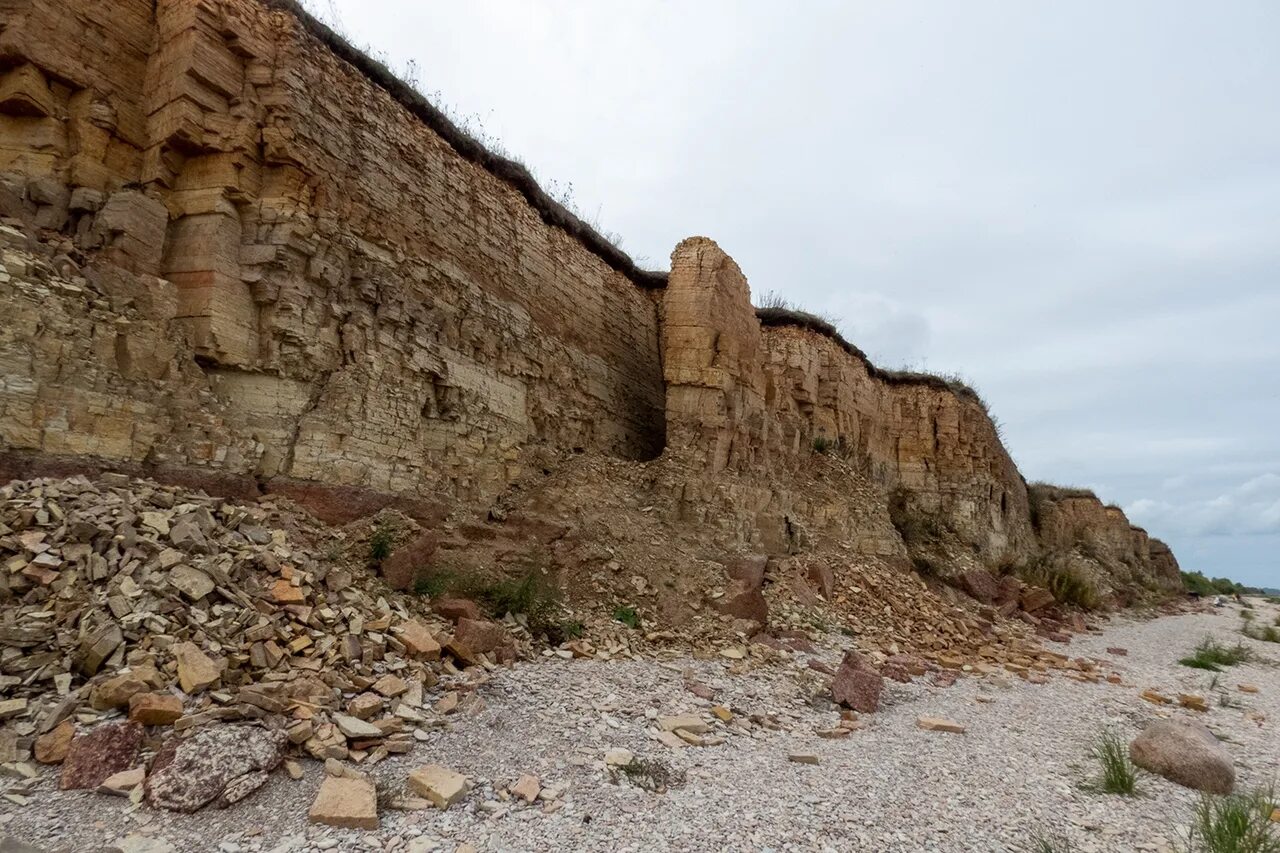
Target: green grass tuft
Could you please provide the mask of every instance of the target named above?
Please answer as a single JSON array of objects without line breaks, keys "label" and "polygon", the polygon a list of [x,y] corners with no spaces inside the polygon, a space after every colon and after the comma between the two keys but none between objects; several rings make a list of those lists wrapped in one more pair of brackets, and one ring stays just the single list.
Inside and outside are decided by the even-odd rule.
[{"label": "green grass tuft", "polygon": [[628,605],[616,607],[613,612],[613,619],[633,629],[638,629],[641,624],[641,619],[636,609]]},{"label": "green grass tuft", "polygon": [[1272,626],[1254,626],[1248,623],[1242,628],[1242,633],[1251,638],[1260,641],[1274,643],[1280,643],[1280,628]]},{"label": "green grass tuft", "polygon": [[1280,825],[1269,820],[1277,805],[1273,791],[1256,790],[1222,797],[1204,795],[1198,804],[1188,834],[1188,852],[1193,853],[1280,853]]},{"label": "green grass tuft", "polygon": [[1252,659],[1253,655],[1250,649],[1239,643],[1229,647],[1219,643],[1207,635],[1195,649],[1192,655],[1181,659],[1179,663],[1185,666],[1218,672],[1221,666],[1232,666]]},{"label": "green grass tuft", "polygon": [[391,555],[395,542],[395,532],[391,525],[384,523],[377,526],[369,541],[369,554],[371,562],[378,564]]},{"label": "green grass tuft", "polygon": [[1136,790],[1137,770],[1130,760],[1127,745],[1114,731],[1106,730],[1098,738],[1091,750],[1091,754],[1100,764],[1100,775],[1096,788],[1104,792],[1129,796],[1134,794]]}]

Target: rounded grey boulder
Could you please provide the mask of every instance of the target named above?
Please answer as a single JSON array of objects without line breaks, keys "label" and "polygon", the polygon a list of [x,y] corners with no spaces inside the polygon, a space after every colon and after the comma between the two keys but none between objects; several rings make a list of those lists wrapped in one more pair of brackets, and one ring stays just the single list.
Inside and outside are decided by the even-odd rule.
[{"label": "rounded grey boulder", "polygon": [[1229,794],[1234,786],[1235,776],[1231,758],[1209,729],[1201,724],[1186,719],[1172,719],[1154,722],[1145,728],[1131,743],[1129,749],[1130,757],[1134,764],[1186,787],[1218,794]]}]

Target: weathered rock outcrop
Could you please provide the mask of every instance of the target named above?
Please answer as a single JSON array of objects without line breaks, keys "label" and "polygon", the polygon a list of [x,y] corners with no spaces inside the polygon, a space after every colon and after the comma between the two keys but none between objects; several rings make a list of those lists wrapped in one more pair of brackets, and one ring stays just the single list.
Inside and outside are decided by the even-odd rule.
[{"label": "weathered rock outcrop", "polygon": [[483,512],[575,452],[647,462],[664,454],[672,519],[696,527],[721,550],[784,555],[827,543],[841,552],[904,563],[1016,600],[1019,588],[974,574],[989,568],[1059,564],[1110,591],[1177,584],[1176,562],[1167,548],[1098,502],[1045,494],[1034,502],[976,393],[941,378],[883,372],[830,330],[784,317],[761,324],[743,272],[712,240],[692,237],[676,247],[669,276],[645,273],[539,191],[520,167],[485,152],[413,94],[283,0],[118,0],[0,3],[0,331],[0,478],[110,468],[243,496],[283,491],[332,521],[366,514],[392,501],[428,526],[452,513]]}]

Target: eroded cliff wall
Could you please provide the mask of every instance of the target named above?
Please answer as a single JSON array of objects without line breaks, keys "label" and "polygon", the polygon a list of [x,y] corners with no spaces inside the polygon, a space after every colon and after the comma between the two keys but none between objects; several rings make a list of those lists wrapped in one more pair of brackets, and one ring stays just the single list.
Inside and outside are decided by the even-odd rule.
[{"label": "eroded cliff wall", "polygon": [[61,270],[86,281],[81,292],[34,289],[19,257],[3,285],[6,310],[0,412],[8,449],[186,466],[266,479],[281,477],[482,501],[500,492],[519,471],[521,449],[538,443],[644,460],[662,451],[664,422],[656,308],[651,296],[562,229],[548,225],[513,186],[461,156],[379,87],[337,58],[291,16],[248,0],[74,0],[56,4],[31,0],[0,5],[0,170],[3,174],[3,213],[41,229]]},{"label": "eroded cliff wall", "polygon": [[300,497],[328,518],[350,517],[391,496],[426,503],[423,516],[485,510],[556,456],[581,452],[641,462],[661,457],[672,519],[703,532],[716,548],[787,554],[818,546],[905,563],[945,575],[1035,563],[1056,554],[1101,580],[1176,582],[1176,563],[1167,549],[1112,511],[1046,499],[1036,505],[977,395],[937,379],[887,374],[835,336],[788,323],[761,325],[743,272],[713,241],[693,237],[676,248],[668,278],[643,273],[494,160],[424,117],[412,101],[290,11],[254,0],[0,0],[0,334],[0,478],[97,466],[137,470],[234,494],[277,489]]}]

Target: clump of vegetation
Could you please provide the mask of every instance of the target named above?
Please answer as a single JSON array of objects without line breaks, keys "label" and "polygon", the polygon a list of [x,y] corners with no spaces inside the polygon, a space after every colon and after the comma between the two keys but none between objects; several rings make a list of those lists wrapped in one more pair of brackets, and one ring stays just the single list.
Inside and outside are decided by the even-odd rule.
[{"label": "clump of vegetation", "polygon": [[813,452],[819,454],[825,455],[836,451],[839,446],[839,441],[830,439],[822,435],[814,437],[812,444]]},{"label": "clump of vegetation", "polygon": [[614,620],[623,624],[630,628],[635,629],[640,629],[641,621],[638,611],[633,606],[627,605],[618,605],[614,610],[612,615]]},{"label": "clump of vegetation", "polygon": [[450,572],[437,571],[427,575],[421,575],[414,579],[413,592],[418,595],[423,595],[434,599],[443,595],[453,587],[457,578]]},{"label": "clump of vegetation", "polygon": [[1027,849],[1028,853],[1074,853],[1076,847],[1066,836],[1057,834],[1047,835],[1037,832],[1033,836]]},{"label": "clump of vegetation", "polygon": [[1077,606],[1083,609],[1093,610],[1101,605],[1101,597],[1095,585],[1088,579],[1074,569],[1054,567],[1041,562],[1023,568],[1019,573],[1023,580],[1028,583],[1046,588],[1058,602]]},{"label": "clump of vegetation", "polygon": [[636,757],[629,763],[616,769],[636,786],[653,793],[662,793],[685,782],[685,773],[658,759],[648,759]]},{"label": "clump of vegetation", "polygon": [[1273,643],[1280,643],[1280,628],[1273,626],[1255,626],[1247,621],[1242,630],[1245,635],[1256,640]]},{"label": "clump of vegetation", "polygon": [[1240,643],[1230,647],[1219,643],[1211,637],[1206,636],[1197,646],[1192,655],[1180,659],[1179,663],[1185,666],[1217,672],[1221,671],[1221,666],[1232,666],[1253,659],[1252,651]]},{"label": "clump of vegetation", "polygon": [[375,529],[369,541],[369,560],[375,564],[379,564],[391,554],[394,548],[395,540],[395,529],[388,523],[382,522]]},{"label": "clump of vegetation", "polygon": [[1137,770],[1130,760],[1127,745],[1114,731],[1106,730],[1098,738],[1091,750],[1091,755],[1100,763],[1100,773],[1096,786],[1098,790],[1112,794],[1133,795],[1136,790]]},{"label": "clump of vegetation", "polygon": [[1208,578],[1200,572],[1184,572],[1180,573],[1184,588],[1191,592],[1195,592],[1205,596],[1246,594],[1250,589],[1227,578]]},{"label": "clump of vegetation", "polygon": [[1188,850],[1192,853],[1280,853],[1280,825],[1271,821],[1271,815],[1277,804],[1273,790],[1257,790],[1223,797],[1204,795],[1197,806],[1188,834]]},{"label": "clump of vegetation", "polygon": [[1255,617],[1254,611],[1249,607],[1243,607],[1240,612],[1242,619],[1247,622],[1252,621]]}]

